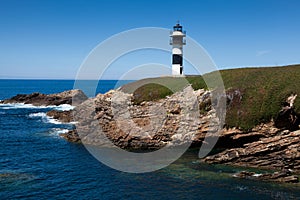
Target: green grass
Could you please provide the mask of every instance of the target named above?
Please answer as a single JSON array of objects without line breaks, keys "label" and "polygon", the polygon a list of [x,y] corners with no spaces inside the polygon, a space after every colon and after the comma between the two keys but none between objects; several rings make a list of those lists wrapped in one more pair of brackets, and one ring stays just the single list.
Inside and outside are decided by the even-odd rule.
[{"label": "green grass", "polygon": [[[224,70],[220,71],[225,87],[228,93],[238,90],[242,95],[241,101],[234,101],[227,107],[226,124],[229,127],[238,127],[245,130],[248,130],[261,123],[267,122],[276,117],[281,108],[282,104],[289,95],[293,93],[299,95],[295,102],[295,106],[296,112],[300,114],[300,65],[292,65],[294,66],[255,68],[247,68]],[[192,84],[193,89],[207,88],[207,87],[203,78],[213,80],[216,74],[217,73],[213,72],[202,76],[188,76],[184,78],[161,77],[159,78],[145,79],[126,85],[122,89],[123,91],[133,93],[135,103],[140,103],[143,101],[150,101],[160,99],[175,92],[180,90],[188,84]]]},{"label": "green grass", "polygon": [[[300,95],[300,65],[296,65],[294,66],[261,68],[250,68],[226,70],[220,71],[226,88],[238,89],[238,90],[242,91],[242,101],[227,108],[226,124],[231,127],[233,126],[242,128],[243,129],[249,129],[260,123],[269,122],[271,119],[276,117],[287,97],[293,93]],[[295,104],[296,112],[300,113],[300,99],[297,97]]]},{"label": "green grass", "polygon": [[154,101],[165,97],[183,89],[183,88],[189,84],[192,84],[193,89],[197,89],[206,87],[205,83],[201,76],[191,76],[186,78],[178,77],[164,77],[144,79],[131,83],[122,86],[122,91],[129,93],[133,93],[133,99],[134,103],[139,104],[144,101]]},{"label": "green grass", "polygon": [[154,83],[150,83],[138,88],[138,89],[134,91],[133,96],[134,97],[133,100],[135,104],[139,104],[143,102],[144,101],[153,101],[158,100],[164,98],[169,95],[173,94],[172,90],[164,86]]}]

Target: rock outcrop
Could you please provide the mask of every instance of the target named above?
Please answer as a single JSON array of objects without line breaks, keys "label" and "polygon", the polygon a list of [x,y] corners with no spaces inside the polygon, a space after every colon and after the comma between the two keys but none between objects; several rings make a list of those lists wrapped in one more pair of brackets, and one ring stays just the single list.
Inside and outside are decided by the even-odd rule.
[{"label": "rock outcrop", "polygon": [[[117,91],[111,91],[105,94],[100,94],[93,99],[88,100],[75,108],[74,113],[78,135],[84,143],[98,145],[108,145],[109,141],[118,146],[125,149],[139,149],[156,150],[166,145],[172,145],[181,144],[193,140],[192,146],[200,147],[206,137],[211,138],[218,137],[218,141],[215,148],[226,149],[217,154],[205,158],[204,161],[208,163],[218,163],[278,170],[285,169],[290,169],[296,171],[300,171],[300,131],[291,131],[284,129],[277,128],[274,122],[260,125],[247,132],[234,128],[220,130],[218,127],[218,118],[215,114],[214,110],[210,107],[207,99],[210,94],[204,90],[194,91],[190,88],[186,88],[184,91],[176,93],[164,99],[153,102],[143,102],[138,105],[134,105],[130,100],[132,95]],[[197,116],[200,120],[195,120],[197,115],[185,116],[184,114],[189,107],[189,114],[195,101],[201,112],[201,106],[205,105],[205,112]],[[194,99],[188,102],[189,106],[184,106],[185,99]],[[71,131],[70,137],[73,141],[74,135]]]},{"label": "rock outcrop", "polygon": [[60,93],[54,94],[49,94],[49,95],[36,92],[31,94],[19,94],[9,99],[7,99],[0,102],[4,104],[13,103],[18,103],[31,104],[35,106],[59,105],[64,104],[77,105],[81,103],[86,100],[87,100],[87,96],[80,90],[76,89],[72,90],[66,91]]},{"label": "rock outcrop", "polygon": [[75,108],[74,113],[74,117],[77,122],[76,126],[78,134],[83,142],[87,144],[100,145],[110,145],[110,141],[114,144],[125,149],[141,149],[156,150],[166,145],[180,145],[191,141],[198,129],[200,120],[197,121],[194,115],[199,115],[197,107],[199,93],[204,93],[204,90],[198,91],[194,91],[191,87],[187,87],[182,92],[178,92],[167,98],[154,102],[143,102],[139,105],[134,105],[131,100],[132,95],[124,93],[120,91],[112,91],[105,94],[98,94],[95,99],[90,99]]},{"label": "rock outcrop", "polygon": [[65,123],[69,123],[74,121],[73,118],[72,112],[71,110],[67,111],[51,110],[47,112],[47,116],[48,116],[61,122]]},{"label": "rock outcrop", "polygon": [[[250,167],[263,169],[284,170],[289,170],[300,174],[300,133],[298,121],[298,117],[294,111],[293,103],[297,95],[293,95],[288,98],[286,103],[283,108],[279,113],[277,118],[272,122],[258,126],[247,132],[236,129],[231,130],[229,129],[223,129],[219,142],[221,148],[225,148],[225,150],[219,153],[204,158],[202,161],[213,164],[227,164],[246,167]],[[282,180],[282,182],[295,182],[299,179],[288,177],[278,179],[273,177],[275,176],[271,174],[260,177],[260,178]]]},{"label": "rock outcrop", "polygon": [[271,137],[271,133],[268,137],[264,136],[257,141],[252,142],[244,144],[242,147],[236,148],[229,148],[218,154],[206,157],[204,160],[205,162],[215,164],[228,164],[247,167],[251,167],[269,169],[289,169],[300,172],[300,131],[291,132],[287,130],[274,133]]},{"label": "rock outcrop", "polygon": [[75,128],[74,130],[70,130],[66,133],[61,133],[60,136],[67,140],[67,141],[77,143],[81,142],[81,140]]},{"label": "rock outcrop", "polygon": [[[88,99],[88,98],[81,90],[75,89],[73,90],[65,91],[60,93],[54,94],[50,94],[48,95],[39,93],[25,94],[19,94],[9,99],[4,100],[0,102],[4,104],[13,103],[18,103],[31,104],[35,106],[45,106],[54,105],[59,106],[57,105],[67,104],[75,106],[80,104]],[[64,111],[55,110],[51,110],[47,112],[47,116],[57,120],[64,123],[69,123],[74,121],[73,118],[72,110]],[[77,133],[76,129],[68,131],[70,132],[60,134],[60,136],[71,142],[80,142],[80,138]]]}]

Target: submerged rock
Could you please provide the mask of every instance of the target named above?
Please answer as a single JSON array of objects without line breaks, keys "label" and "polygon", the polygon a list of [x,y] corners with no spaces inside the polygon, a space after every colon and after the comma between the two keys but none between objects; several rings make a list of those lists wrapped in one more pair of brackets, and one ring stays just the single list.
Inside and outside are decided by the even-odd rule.
[{"label": "submerged rock", "polygon": [[277,182],[284,183],[298,183],[299,181],[299,180],[298,176],[292,175],[290,171],[288,170],[283,170],[279,172],[269,173],[259,174],[252,172],[246,171],[242,171],[233,175],[235,177],[246,179],[256,180],[263,181]]}]

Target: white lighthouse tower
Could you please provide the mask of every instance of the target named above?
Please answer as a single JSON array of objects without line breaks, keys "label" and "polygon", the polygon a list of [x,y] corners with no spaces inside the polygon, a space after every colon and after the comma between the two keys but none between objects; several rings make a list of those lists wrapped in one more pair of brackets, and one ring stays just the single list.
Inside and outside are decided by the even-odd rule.
[{"label": "white lighthouse tower", "polygon": [[185,45],[186,44],[185,39],[186,33],[187,32],[183,31],[182,26],[178,23],[174,26],[173,27],[173,31],[171,31],[170,37],[171,37],[170,41],[170,45],[172,45],[172,75],[177,76],[179,75],[183,75],[183,45]]}]

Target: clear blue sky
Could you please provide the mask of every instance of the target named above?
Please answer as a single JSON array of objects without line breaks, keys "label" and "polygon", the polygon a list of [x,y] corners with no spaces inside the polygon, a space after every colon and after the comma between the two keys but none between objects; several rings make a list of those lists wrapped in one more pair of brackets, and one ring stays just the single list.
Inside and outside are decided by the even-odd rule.
[{"label": "clear blue sky", "polygon": [[[27,78],[74,79],[77,72],[83,60],[94,47],[110,36],[129,29],[143,27],[156,27],[171,28],[179,18],[189,36],[193,38],[206,49],[220,69],[248,66],[270,66],[300,63],[300,0],[197,0],[186,1],[148,0],[133,1],[125,0],[121,1],[113,0],[100,1],[52,0],[0,0],[0,78]],[[116,74],[108,74],[107,78],[114,78]]]}]

